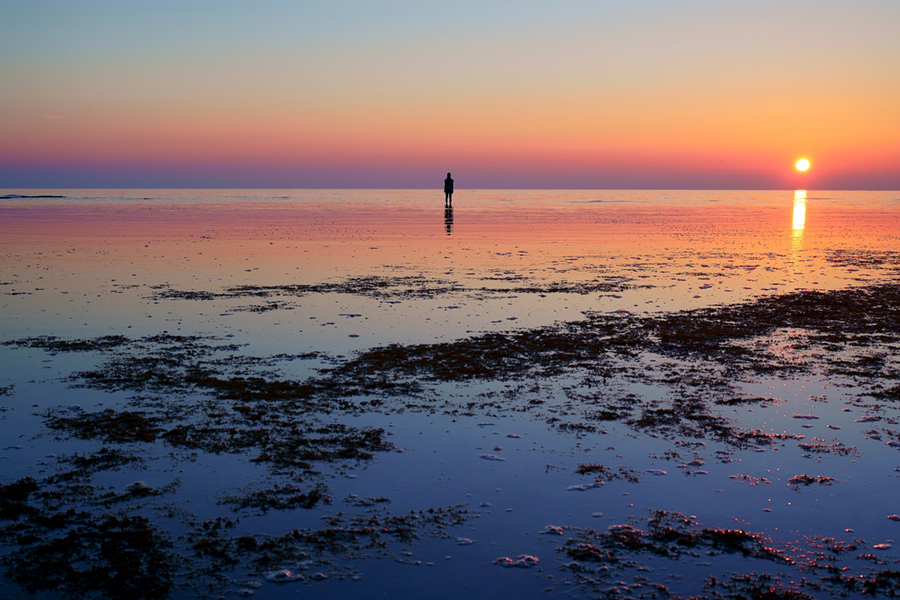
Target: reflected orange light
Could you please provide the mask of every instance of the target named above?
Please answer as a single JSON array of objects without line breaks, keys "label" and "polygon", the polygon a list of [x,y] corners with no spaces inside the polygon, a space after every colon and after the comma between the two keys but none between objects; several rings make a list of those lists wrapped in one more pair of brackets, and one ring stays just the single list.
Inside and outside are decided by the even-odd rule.
[{"label": "reflected orange light", "polygon": [[792,229],[796,232],[802,232],[805,227],[806,204],[807,194],[806,190],[796,190],[794,195],[793,214],[793,224]]}]

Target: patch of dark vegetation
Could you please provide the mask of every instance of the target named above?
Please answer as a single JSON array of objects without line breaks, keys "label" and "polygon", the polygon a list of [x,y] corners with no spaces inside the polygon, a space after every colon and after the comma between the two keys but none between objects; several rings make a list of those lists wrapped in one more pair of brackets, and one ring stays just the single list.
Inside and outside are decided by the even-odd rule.
[{"label": "patch of dark vegetation", "polygon": [[[237,346],[208,344],[206,338],[172,336],[165,334],[132,341],[134,354],[117,351],[108,345],[108,360],[99,368],[75,374],[72,378],[81,385],[107,391],[129,390],[160,395],[155,398],[141,397],[131,403],[142,405],[140,410],[105,410],[90,413],[74,406],[48,411],[46,418],[47,427],[63,435],[112,443],[163,442],[175,448],[213,453],[254,453],[252,460],[300,478],[318,474],[317,464],[332,463],[338,469],[372,459],[376,453],[393,450],[382,429],[321,422],[322,416],[338,411],[354,413],[360,409],[350,397],[355,394],[383,392],[387,389],[409,392],[412,386],[390,382],[346,386],[326,380],[303,382],[228,372],[229,367],[248,368],[265,361],[228,360],[215,357],[221,352],[238,350]],[[177,396],[205,393],[210,401],[183,403],[174,401]],[[79,349],[90,344],[65,345],[50,339],[53,348]],[[313,355],[279,356],[285,360],[318,357]]]},{"label": "patch of dark vegetation", "polygon": [[33,507],[27,504],[29,497],[38,490],[38,485],[35,479],[31,477],[27,477],[5,485],[0,485],[0,520],[7,521],[16,520],[23,516],[30,514],[34,511]]},{"label": "patch of dark vegetation", "polygon": [[821,484],[830,485],[836,481],[833,477],[821,476],[810,476],[804,473],[804,474],[795,475],[789,480],[789,484],[792,488],[797,489],[801,486],[808,486],[814,484]]},{"label": "patch of dark vegetation", "polygon": [[672,438],[689,438],[710,439],[741,448],[756,446],[768,446],[780,440],[804,437],[792,434],[765,432],[758,429],[744,429],[737,426],[730,420],[709,410],[710,402],[702,397],[691,395],[686,390],[676,397],[668,407],[661,408],[656,404],[647,403],[639,417],[625,420],[626,423],[639,430],[665,435]]},{"label": "patch of dark vegetation", "polygon": [[[829,585],[833,592],[842,596],[847,596],[853,594],[860,594],[866,596],[876,596],[881,595],[892,598],[900,597],[900,571],[890,569],[886,569],[856,576],[846,574],[844,570],[830,564],[813,566],[814,570],[823,570],[824,574],[820,575],[822,581]],[[882,564],[882,561],[876,560],[876,564]]]},{"label": "patch of dark vegetation", "polygon": [[620,413],[608,410],[597,410],[585,413],[586,418],[593,420],[600,421],[615,421],[620,419],[623,417]]},{"label": "patch of dark vegetation", "polygon": [[751,486],[755,486],[761,484],[771,484],[770,480],[764,477],[757,477],[751,476],[747,474],[738,474],[729,476],[730,479],[733,479],[740,483],[747,483]]},{"label": "patch of dark vegetation", "polygon": [[64,472],[55,477],[59,480],[69,480],[84,479],[98,472],[122,468],[127,466],[132,468],[144,465],[144,459],[140,457],[117,448],[103,447],[91,454],[79,454],[65,455],[58,458],[61,465],[71,465],[72,470]]},{"label": "patch of dark vegetation", "polygon": [[[793,565],[794,561],[783,552],[772,548],[767,537],[738,529],[703,528],[690,517],[677,512],[653,511],[644,528],[639,528],[634,524],[612,525],[606,531],[582,530],[556,550],[572,560],[559,567],[592,597],[607,598],[633,597],[660,598],[672,597],[667,587],[651,580],[645,575],[659,568],[658,558],[689,562],[718,555],[735,555],[743,559],[754,559],[780,565]],[[810,583],[804,578],[798,581],[750,571],[743,574],[730,574],[720,578],[708,575],[701,594],[691,598],[746,600],[750,598],[764,598],[774,600],[809,600],[816,597],[805,592],[803,588],[822,589],[820,582]],[[654,568],[650,568],[641,562],[642,554],[654,557]],[[625,583],[629,573],[633,574],[633,584]]]},{"label": "patch of dark vegetation", "polygon": [[[747,599],[762,600],[816,600],[816,597],[799,589],[794,581],[783,583],[779,577],[767,574],[749,573],[741,575],[733,575],[721,581],[714,577],[708,578],[707,583],[712,593],[712,598],[721,598],[729,600],[743,600]],[[717,589],[722,589],[725,593],[720,593]]]},{"label": "patch of dark vegetation", "polygon": [[900,571],[892,570],[883,570],[858,579],[857,584],[865,594],[881,594],[890,597],[895,597],[900,596]]},{"label": "patch of dark vegetation", "polygon": [[890,251],[875,251],[859,249],[849,250],[838,249],[829,253],[826,260],[836,266],[845,267],[870,268],[882,268],[886,266],[900,268],[900,252]]},{"label": "patch of dark vegetation", "polygon": [[289,303],[283,302],[269,301],[263,304],[251,305],[230,309],[235,312],[248,312],[260,314],[276,310],[291,309],[294,307]]},{"label": "patch of dark vegetation", "polygon": [[352,506],[361,507],[368,507],[375,506],[379,504],[387,504],[391,503],[391,499],[384,497],[360,497],[355,494],[350,494],[344,498],[344,502]]},{"label": "patch of dark vegetation", "polygon": [[11,346],[42,349],[51,352],[72,352],[105,351],[120,347],[131,343],[132,339],[119,335],[111,335],[90,339],[65,340],[54,336],[41,336],[3,342],[4,346]]},{"label": "patch of dark vegetation", "polygon": [[68,435],[81,439],[96,439],[111,443],[146,442],[153,442],[162,430],[158,425],[159,419],[147,416],[143,413],[128,411],[117,411],[113,409],[105,409],[96,413],[90,413],[80,410],[75,416],[58,416],[52,411],[47,415],[46,424],[52,430],[64,432]]},{"label": "patch of dark vegetation", "polygon": [[600,464],[581,464],[575,469],[575,474],[590,475],[594,476],[596,482],[607,482],[618,479],[625,480],[634,483],[639,483],[640,479],[636,470],[630,467],[624,466],[620,466],[615,470]]},{"label": "patch of dark vegetation", "polygon": [[[610,281],[569,282],[565,281],[546,284],[516,285],[491,287],[483,286],[471,288],[449,280],[427,278],[423,276],[366,276],[350,278],[342,282],[332,283],[277,285],[268,286],[244,285],[229,287],[217,292],[197,290],[176,290],[164,285],[154,287],[153,299],[169,299],[206,301],[220,299],[249,298],[301,297],[313,294],[342,294],[357,295],[384,300],[399,298],[414,299],[429,299],[450,294],[550,294],[557,293],[582,295],[652,288],[652,285],[634,285],[619,279]],[[482,281],[517,283],[527,280],[523,275],[512,276],[482,277]],[[292,307],[287,303],[272,302],[260,306],[260,312]]]},{"label": "patch of dark vegetation", "polygon": [[[302,428],[293,423],[260,418],[256,427],[247,430],[231,427],[211,427],[188,424],[175,425],[161,436],[166,442],[175,447],[201,450],[214,454],[227,453],[240,453],[255,450],[259,453],[251,461],[266,464],[278,471],[287,472],[298,478],[316,474],[315,464],[333,462],[348,465],[372,459],[375,453],[393,450],[394,446],[384,439],[385,430],[367,427],[356,428],[340,424],[332,424],[309,428]],[[266,427],[267,422],[273,425],[271,429]]]},{"label": "patch of dark vegetation", "polygon": [[227,567],[243,563],[259,570],[274,569],[287,562],[303,561],[312,556],[324,557],[337,556],[343,559],[372,556],[393,557],[392,543],[411,544],[426,537],[453,538],[451,530],[467,522],[472,517],[462,506],[447,506],[395,515],[383,509],[369,509],[356,515],[335,514],[323,517],[325,527],[318,529],[295,529],[282,535],[247,535],[233,536],[228,533],[235,525],[231,520],[221,518],[194,525],[194,531],[186,538],[195,555],[212,561],[211,567]]},{"label": "patch of dark vegetation", "polygon": [[324,529],[304,532],[298,537],[296,531],[289,535],[299,541],[307,548],[316,553],[337,553],[345,555],[367,548],[385,548],[390,540],[406,543],[411,543],[426,536],[450,539],[454,537],[448,530],[463,525],[471,516],[468,511],[460,505],[441,507],[395,515],[381,509],[371,509],[356,516],[346,517],[340,513],[333,516],[325,517],[328,527]]},{"label": "patch of dark vegetation", "polygon": [[586,295],[590,294],[618,292],[639,289],[651,289],[656,286],[646,284],[642,285],[628,284],[620,281],[612,282],[574,282],[562,281],[543,285],[536,285],[508,288],[493,289],[489,288],[478,288],[477,292],[500,292],[529,294],[548,294],[557,293]]},{"label": "patch of dark vegetation", "polygon": [[263,513],[273,510],[311,509],[322,504],[331,504],[332,500],[325,486],[318,485],[310,489],[304,489],[292,484],[282,485],[275,484],[271,489],[249,491],[241,495],[226,495],[219,500],[219,504],[231,504],[235,510],[253,509]]},{"label": "patch of dark vegetation", "polygon": [[[557,549],[572,560],[560,566],[582,588],[603,598],[634,597],[671,597],[666,587],[650,581],[644,574],[652,570],[640,563],[640,556],[647,555],[673,560],[693,560],[720,555],[736,555],[743,559],[756,559],[782,565],[794,565],[793,561],[782,552],[771,547],[768,538],[739,529],[728,529],[701,527],[693,518],[677,512],[653,511],[643,530],[634,524],[611,525],[606,531],[581,530]],[[743,587],[726,579],[724,585],[714,577],[708,578],[704,593],[711,593],[714,598],[787,598],[806,599],[812,596],[792,595],[798,588],[782,586],[773,580],[767,588],[773,595],[767,596],[765,591],[754,586],[762,581],[759,575],[751,573],[745,576]],[[633,585],[627,585],[624,580],[628,572],[635,573]],[[710,589],[718,584],[726,591],[724,595]],[[740,590],[753,592],[746,596],[741,595]],[[694,598],[710,598],[702,594]]]},{"label": "patch of dark vegetation", "polygon": [[301,284],[263,286],[255,285],[243,285],[226,288],[220,292],[176,290],[166,287],[155,293],[153,299],[171,299],[204,300],[242,298],[301,297],[311,294],[337,293],[359,295],[383,299],[401,296],[411,298],[432,298],[454,290],[454,282],[417,276],[391,277],[367,276],[352,278],[339,283]]},{"label": "patch of dark vegetation", "polygon": [[[674,560],[692,561],[702,557],[706,560],[717,555],[736,555],[743,559],[754,559],[798,568],[812,577],[785,574],[781,575],[754,572],[730,573],[721,577],[708,576],[702,594],[691,598],[741,599],[758,598],[806,600],[819,597],[878,596],[897,597],[900,593],[900,571],[890,569],[870,571],[861,575],[851,575],[848,567],[835,562],[858,549],[863,540],[841,541],[829,537],[808,539],[809,550],[791,546],[789,551],[797,553],[799,564],[785,551],[774,549],[767,537],[740,529],[704,528],[692,518],[676,512],[652,511],[643,528],[638,526],[640,522],[610,526],[606,531],[567,529],[577,533],[556,550],[573,561],[560,565],[577,584],[603,598],[621,597],[623,593],[645,592],[647,597],[670,597],[663,586],[652,582],[642,574],[659,568],[659,561],[652,569],[643,564],[640,557],[646,555]],[[887,564],[893,559],[882,559],[871,554],[862,554],[854,558],[879,565]],[[636,573],[632,586],[624,583],[628,573]]]},{"label": "patch of dark vegetation", "polygon": [[595,425],[583,423],[579,422],[580,423],[559,423],[557,426],[559,430],[570,433],[574,433],[580,436],[590,433],[595,433],[599,430]]},{"label": "patch of dark vegetation", "polygon": [[793,564],[792,560],[779,551],[770,547],[767,538],[738,529],[722,529],[701,527],[691,518],[678,512],[654,511],[648,520],[645,531],[628,524],[610,526],[607,531],[587,530],[568,540],[563,548],[559,549],[575,560],[583,562],[615,563],[622,560],[622,552],[637,553],[645,552],[664,557],[677,558],[686,553],[694,555],[703,548],[709,556],[715,553],[734,554],[771,561],[783,564]]},{"label": "patch of dark vegetation", "polygon": [[889,388],[870,392],[866,395],[882,400],[887,400],[893,402],[900,402],[900,385],[896,385]]},{"label": "patch of dark vegetation", "polygon": [[[0,486],[0,509],[3,515],[3,524],[0,528],[0,541],[7,549],[0,559],[6,577],[30,593],[50,592],[67,597],[99,596],[110,598],[139,599],[167,598],[178,559],[171,552],[171,541],[144,516],[124,513],[96,515],[88,509],[92,505],[103,505],[107,502],[101,497],[91,500],[92,488],[80,486],[59,490],[53,477],[39,483],[30,477]],[[77,497],[81,506],[66,505]],[[146,494],[127,494],[138,499]]]},{"label": "patch of dark vegetation", "polygon": [[144,516],[108,516],[94,521],[82,520],[64,535],[51,540],[43,540],[22,548],[20,552],[4,558],[8,577],[31,593],[42,591],[58,592],[71,596],[99,593],[108,598],[135,599],[154,599],[167,597],[171,586],[175,562],[169,552],[170,543],[161,533],[153,528]]},{"label": "patch of dark vegetation", "polygon": [[[799,329],[817,333],[831,341],[850,341],[863,335],[871,336],[880,334],[895,340],[898,334],[896,324],[900,318],[900,284],[886,284],[862,288],[857,288],[825,292],[808,291],[756,299],[749,303],[688,311],[664,317],[647,325],[659,336],[661,346],[691,352],[717,354],[731,342],[764,336],[777,329]],[[729,352],[740,353],[739,349],[731,348]]]},{"label": "patch of dark vegetation", "polygon": [[[410,544],[425,537],[452,538],[450,531],[472,517],[461,505],[396,514],[370,507],[390,502],[385,498],[373,498],[359,503],[362,513],[326,515],[324,528],[294,529],[283,535],[232,534],[238,522],[221,516],[199,523],[187,512],[168,503],[158,504],[151,512],[147,503],[173,491],[172,485],[154,489],[139,481],[129,485],[122,494],[112,494],[89,483],[91,472],[133,464],[131,457],[104,448],[92,455],[66,456],[60,463],[79,467],[79,477],[68,477],[68,472],[37,480],[29,477],[0,485],[0,566],[6,579],[32,594],[49,593],[62,598],[94,597],[136,599],[163,599],[179,588],[192,588],[201,594],[223,589],[231,581],[224,572],[241,564],[253,570],[278,568],[285,560],[305,560],[312,554],[320,557],[319,567],[335,569],[334,557],[343,560],[368,556],[394,556],[394,543]],[[295,508],[325,501],[322,487],[302,492],[290,484],[263,493],[249,493],[236,500],[248,507],[262,510]],[[187,536],[172,539],[163,532],[166,519],[176,519],[189,530]],[[112,504],[120,505],[117,512],[107,512]],[[157,515],[153,521],[146,512]]]},{"label": "patch of dark vegetation", "polygon": [[329,372],[333,378],[360,380],[365,381],[371,374],[388,372],[395,376],[417,378],[433,381],[462,381],[474,379],[504,380],[526,376],[552,376],[580,368],[603,369],[617,351],[629,354],[641,345],[636,324],[624,319],[609,317],[586,322],[573,323],[518,332],[490,333],[467,339],[435,344],[405,345],[393,344],[364,352]]},{"label": "patch of dark vegetation", "polygon": [[716,400],[715,403],[721,405],[732,406],[755,403],[763,403],[771,401],[773,399],[761,397],[747,398],[735,397],[737,398],[722,399]]},{"label": "patch of dark vegetation", "polygon": [[860,456],[856,446],[846,446],[840,442],[836,442],[828,444],[817,442],[811,443],[799,443],[798,447],[810,454],[833,454],[839,456]]}]

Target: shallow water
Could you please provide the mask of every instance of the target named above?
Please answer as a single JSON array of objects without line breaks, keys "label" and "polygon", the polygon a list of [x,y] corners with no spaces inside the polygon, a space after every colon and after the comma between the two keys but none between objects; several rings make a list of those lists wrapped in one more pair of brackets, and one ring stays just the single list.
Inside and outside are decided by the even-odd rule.
[{"label": "shallow water", "polygon": [[[418,595],[433,597],[751,594],[750,584],[820,597],[900,592],[894,567],[900,542],[900,465],[895,391],[899,374],[893,313],[840,313],[819,331],[816,312],[868,289],[872,311],[880,310],[900,267],[900,193],[891,192],[459,191],[451,213],[433,192],[369,190],[0,190],[0,308],[0,423],[5,596],[31,590],[57,597],[82,586],[108,596],[239,594],[256,597]],[[37,568],[64,569],[36,538],[107,537],[110,517],[116,517],[113,538],[146,554],[151,545],[169,570],[118,564],[120,588],[93,577],[40,581]],[[665,334],[673,315],[712,307],[711,328],[742,306],[759,307],[796,296],[818,303],[781,323],[776,312],[746,308],[738,320],[760,326],[751,334],[710,339]],[[80,574],[109,565],[101,542],[62,553]],[[689,536],[653,535],[653,510],[689,516]],[[121,518],[145,517],[159,544],[125,534]],[[51,529],[40,519],[71,509],[90,515]],[[96,458],[104,448],[123,455],[74,469],[73,455]],[[736,529],[753,536],[730,546],[717,531]],[[36,490],[20,497],[9,486],[31,476]],[[380,440],[346,441],[369,430],[384,430]],[[611,550],[602,560],[591,559],[583,544]],[[455,507],[452,522],[434,518],[436,508]],[[583,354],[602,329],[601,353]],[[629,327],[641,333],[635,339],[616,338]],[[544,336],[553,341],[541,349],[527,344]],[[625,523],[641,531],[619,539]],[[101,336],[123,336],[104,348]],[[745,444],[739,433],[759,429]],[[776,560],[759,548],[782,552]]]}]

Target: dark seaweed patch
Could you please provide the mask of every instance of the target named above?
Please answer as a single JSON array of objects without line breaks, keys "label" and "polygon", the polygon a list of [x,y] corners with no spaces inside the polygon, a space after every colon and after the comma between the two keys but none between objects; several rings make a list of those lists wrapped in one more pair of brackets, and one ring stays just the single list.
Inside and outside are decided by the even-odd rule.
[{"label": "dark seaweed patch", "polygon": [[276,484],[269,489],[249,491],[242,495],[227,495],[220,499],[219,504],[232,504],[235,510],[246,509],[254,509],[264,513],[273,510],[310,509],[322,504],[329,504],[333,501],[328,495],[326,487],[319,485],[307,490],[292,484],[288,484],[283,486]]},{"label": "dark seaweed patch", "polygon": [[[782,565],[792,565],[793,561],[782,552],[771,547],[768,538],[739,529],[729,529],[702,527],[691,518],[676,512],[652,511],[644,529],[636,527],[637,523],[610,526],[606,531],[580,530],[557,549],[573,561],[561,565],[561,569],[570,574],[576,583],[589,592],[600,593],[600,597],[613,598],[642,593],[650,597],[670,597],[664,585],[651,582],[643,573],[651,570],[639,562],[642,555],[678,560],[686,556],[693,558],[723,554],[755,559]],[[627,572],[637,572],[633,584],[627,585],[623,579]],[[794,589],[781,586],[769,586],[786,593]],[[708,588],[718,584],[716,577],[708,579]],[[748,584],[756,578],[756,574],[748,574]],[[756,596],[729,595],[724,597],[742,598]],[[737,586],[728,586],[728,590],[737,590]]]},{"label": "dark seaweed patch", "polygon": [[815,442],[811,443],[799,443],[798,447],[809,453],[822,454],[833,454],[839,456],[858,456],[858,451],[856,446],[846,446],[840,442],[836,442],[829,444]]},{"label": "dark seaweed patch", "polygon": [[740,529],[722,529],[701,527],[681,512],[653,511],[647,522],[646,532],[629,524],[612,526],[606,531],[587,530],[568,540],[561,550],[575,560],[602,562],[606,561],[617,562],[622,552],[636,553],[645,552],[665,557],[676,558],[687,552],[695,552],[699,549],[762,559],[784,564],[793,564],[781,551],[770,548],[768,539],[758,534],[752,534]]},{"label": "dark seaweed patch", "polygon": [[[843,596],[854,594],[870,595],[874,596],[881,595],[893,598],[900,596],[900,572],[892,569],[886,569],[857,576],[846,574],[842,569],[830,564],[813,564],[812,569],[817,571],[821,570],[825,572],[820,577],[825,587],[834,593]],[[875,564],[884,564],[871,555],[862,555],[857,558],[865,559],[871,558]]]},{"label": "dark seaweed patch", "polygon": [[655,324],[651,323],[664,346],[692,351],[713,353],[724,344],[736,340],[758,337],[777,329],[801,329],[828,335],[829,340],[848,340],[863,334],[884,334],[896,338],[896,324],[900,315],[900,286],[892,283],[864,288],[858,288],[825,292],[809,291],[757,299],[748,303],[683,312],[665,317]]},{"label": "dark seaweed patch", "polygon": [[232,520],[220,518],[197,524],[187,539],[196,556],[213,560],[214,564],[227,566],[245,562],[260,570],[271,569],[288,561],[306,560],[311,556],[339,556],[345,558],[362,558],[367,555],[382,556],[393,556],[391,545],[395,543],[410,544],[425,537],[452,538],[450,530],[465,523],[472,516],[462,506],[447,506],[395,515],[383,509],[369,509],[356,515],[337,514],[324,516],[325,527],[318,529],[295,529],[281,535],[251,535],[231,536],[228,532],[236,526]]},{"label": "dark seaweed patch", "polygon": [[884,570],[875,573],[867,577],[861,577],[858,581],[858,585],[865,594],[883,594],[890,597],[897,597],[900,593],[900,571],[892,570]]},{"label": "dark seaweed patch", "polygon": [[[779,577],[766,574],[749,573],[742,575],[733,575],[722,581],[717,580],[714,576],[706,582],[713,593],[713,597],[737,600],[749,599],[760,600],[816,600],[814,596],[796,588],[796,584],[792,581],[784,584]],[[720,594],[716,588],[721,588],[726,593]]]},{"label": "dark seaweed patch", "polygon": [[111,335],[90,339],[65,340],[54,336],[41,336],[3,342],[4,346],[12,346],[42,349],[51,352],[73,352],[104,351],[123,346],[132,342],[129,338],[119,335]]},{"label": "dark seaweed patch", "polygon": [[[104,466],[115,468],[133,462],[125,456],[102,450],[94,455],[66,457],[62,463],[84,467],[79,477],[51,476],[40,481],[26,478],[0,486],[0,542],[5,546],[0,561],[6,577],[30,593],[51,592],[62,597],[99,597],[135,599],[161,599],[178,587],[209,591],[220,590],[230,581],[222,571],[243,564],[255,569],[272,569],[286,560],[305,560],[312,554],[322,557],[317,566],[334,570],[330,556],[363,558],[363,550],[375,549],[375,556],[393,556],[392,542],[408,544],[427,536],[453,537],[449,530],[466,522],[471,517],[462,506],[435,508],[394,515],[383,509],[368,508],[356,515],[339,514],[323,517],[327,525],[320,529],[296,529],[282,535],[232,535],[237,522],[220,516],[200,523],[188,513],[165,503],[154,511],[158,519],[179,519],[189,528],[185,538],[170,539],[146,513],[146,503],[173,491],[171,485],[153,489],[139,481],[127,486],[124,494],[113,494],[93,486],[84,478]],[[251,508],[290,508],[304,495],[306,503],[314,501],[322,488],[298,493],[294,486],[277,486],[271,494],[251,492],[238,499]],[[95,512],[108,510],[113,503],[121,505],[117,513]],[[362,507],[384,503],[388,499],[378,498]]]},{"label": "dark seaweed patch", "polygon": [[83,514],[67,515],[70,529],[63,534],[48,538],[42,536],[31,543],[20,545],[17,551],[2,557],[7,576],[30,593],[45,591],[58,592],[74,597],[97,593],[109,598],[136,599],[157,599],[167,597],[171,587],[174,568],[173,558],[169,553],[170,542],[142,516],[108,516],[92,519]]},{"label": "dark seaweed patch", "polygon": [[436,279],[429,279],[422,276],[390,277],[367,276],[351,278],[340,283],[302,284],[265,286],[253,285],[244,285],[229,287],[220,292],[175,290],[164,286],[156,286],[162,290],[155,293],[154,299],[212,300],[217,299],[244,298],[301,297],[311,294],[341,293],[359,295],[383,299],[401,296],[416,298],[430,298],[447,293],[455,288],[453,282]]},{"label": "dark seaweed patch", "polygon": [[804,473],[805,474],[794,475],[789,481],[789,485],[795,489],[799,489],[800,486],[808,486],[814,484],[824,484],[829,485],[836,481],[834,478],[826,476],[810,476]]},{"label": "dark seaweed patch", "polygon": [[762,403],[772,401],[772,399],[760,397],[748,398],[743,398],[737,397],[735,398],[722,399],[716,400],[716,404],[729,406],[733,406],[754,403]]},{"label": "dark seaweed patch", "polygon": [[143,465],[145,459],[117,448],[103,447],[91,454],[76,454],[62,456],[58,459],[61,465],[70,465],[72,469],[56,476],[60,480],[84,479],[98,472],[126,467],[135,467]]},{"label": "dark seaweed patch", "polygon": [[0,520],[15,520],[32,512],[33,508],[26,503],[30,496],[39,489],[36,480],[30,477],[25,478],[5,485],[0,485]]},{"label": "dark seaweed patch", "polygon": [[869,268],[880,268],[887,266],[900,267],[900,253],[891,251],[875,251],[859,249],[849,250],[838,249],[829,253],[825,260],[837,266],[846,267]]},{"label": "dark seaweed patch", "polygon": [[575,469],[575,474],[590,475],[594,476],[596,482],[606,482],[618,479],[625,480],[634,483],[640,482],[638,473],[635,469],[625,466],[620,466],[615,470],[600,464],[581,464]]},{"label": "dark seaweed patch", "polygon": [[[545,294],[562,293],[583,295],[601,293],[619,292],[631,289],[644,289],[654,287],[650,285],[634,285],[615,277],[615,281],[565,282],[498,287],[483,286],[471,288],[449,280],[433,279],[422,276],[366,276],[349,278],[345,281],[336,283],[302,284],[264,286],[254,285],[233,286],[217,292],[198,290],[175,290],[166,285],[154,286],[153,299],[169,299],[206,301],[220,299],[290,297],[302,297],[312,294],[351,294],[386,300],[397,298],[418,299],[428,299],[450,294]],[[482,277],[481,281],[520,282],[527,280],[523,275]],[[243,309],[258,312],[291,307],[285,303],[269,302],[256,308]]]},{"label": "dark seaweed patch", "polygon": [[48,414],[47,423],[48,427],[57,431],[62,431],[68,434],[81,439],[97,439],[112,443],[143,442],[153,442],[162,429],[158,425],[158,419],[146,416],[144,413],[128,411],[117,411],[113,409],[106,409],[98,413],[81,412],[73,417],[59,416],[52,413]]},{"label": "dark seaweed patch", "polygon": [[[28,477],[0,486],[0,507],[3,511],[4,523],[0,530],[0,541],[8,548],[0,560],[6,576],[30,593],[49,591],[72,597],[99,594],[104,597],[134,599],[153,599],[166,597],[171,587],[177,557],[170,553],[171,541],[144,516],[129,514],[93,514],[91,506],[109,507],[113,503],[134,502],[166,492],[145,486],[118,494],[104,493],[97,495],[94,487],[68,477],[48,477],[41,482]],[[106,456],[99,461],[120,463]],[[98,466],[96,461],[89,461],[88,469]]]},{"label": "dark seaweed patch", "polygon": [[[389,390],[409,391],[412,387],[391,382],[344,386],[328,381],[303,382],[227,373],[228,368],[249,368],[266,361],[227,360],[215,357],[219,352],[236,350],[234,346],[209,345],[204,338],[161,335],[132,341],[134,354],[115,351],[111,345],[106,347],[108,359],[101,367],[76,374],[72,379],[81,385],[100,390],[130,390],[161,395],[134,399],[131,404],[141,404],[142,410],[105,409],[96,413],[68,408],[48,411],[46,423],[51,430],[82,439],[96,439],[109,443],[152,442],[160,440],[173,447],[215,453],[254,453],[252,460],[292,472],[298,477],[315,473],[315,463],[330,462],[345,465],[372,459],[375,453],[393,449],[381,429],[353,427],[338,423],[321,423],[322,416],[337,410],[354,412],[358,406],[346,398],[352,394]],[[173,401],[174,396],[203,392],[212,398],[211,402],[187,404]],[[65,345],[50,339],[51,347],[81,349],[92,344]],[[310,357],[301,354],[297,357],[278,356],[282,360]],[[34,342],[26,339],[22,344],[29,346]]]}]

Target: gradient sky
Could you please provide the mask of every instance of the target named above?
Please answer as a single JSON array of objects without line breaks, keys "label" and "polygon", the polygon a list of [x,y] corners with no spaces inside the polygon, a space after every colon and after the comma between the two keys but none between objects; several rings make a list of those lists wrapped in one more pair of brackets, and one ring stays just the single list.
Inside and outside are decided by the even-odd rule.
[{"label": "gradient sky", "polygon": [[[409,1],[94,1],[0,0],[0,187],[267,187],[411,188],[440,187],[445,172],[453,170],[458,188],[581,188],[900,189],[900,0],[678,0],[453,2]],[[809,157],[813,169],[801,176],[791,167],[799,157]]]}]

